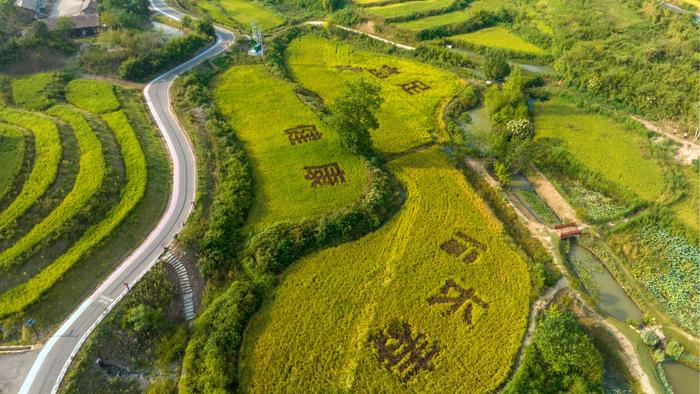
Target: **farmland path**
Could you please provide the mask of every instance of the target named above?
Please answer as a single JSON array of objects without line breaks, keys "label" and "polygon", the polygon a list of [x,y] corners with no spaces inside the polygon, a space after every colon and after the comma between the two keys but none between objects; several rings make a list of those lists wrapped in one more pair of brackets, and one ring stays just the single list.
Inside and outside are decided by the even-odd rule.
[{"label": "farmland path", "polygon": [[[614,336],[624,352],[623,357],[629,370],[639,383],[643,392],[648,393],[655,393],[648,375],[644,372],[639,361],[639,356],[629,339],[608,319],[604,318],[588,305],[578,292],[570,286],[564,275],[558,282],[531,305],[528,328],[523,339],[523,344],[515,367],[519,366],[524,356],[524,348],[531,342],[536,326],[537,316],[551,301],[556,294],[565,289],[586,309],[593,319],[603,326]],[[514,205],[510,198],[505,198],[534,237],[538,239],[550,252],[556,265],[563,273],[567,271],[556,250],[556,246],[552,241],[553,232],[549,228],[524,214]],[[542,173],[537,172],[540,184],[545,186],[550,199],[560,205],[561,214],[566,214],[567,210],[574,211]],[[465,162],[484,179],[492,188],[504,192],[502,186],[486,169],[482,162],[469,157]],[[559,211],[554,211],[563,218],[567,215],[561,216]],[[576,219],[575,213],[571,218]]]},{"label": "farmland path", "polygon": [[700,144],[689,139],[687,139],[675,134],[662,124],[632,115],[630,117],[640,123],[648,129],[664,136],[680,144],[676,157],[677,160],[684,164],[692,164],[693,160],[700,158]]},{"label": "farmland path", "polygon": [[[184,224],[193,208],[196,188],[196,160],[188,139],[171,108],[169,89],[179,75],[204,61],[225,51],[235,39],[234,33],[215,26],[217,39],[214,44],[191,59],[158,76],[145,87],[144,94],[150,111],[163,137],[172,161],[173,174],[172,191],[166,212],[157,225],[148,236],[129,256],[62,324],[41,349],[19,389],[19,393],[55,393],[72,360],[81,346],[97,325],[127,293],[130,287],[140,280],[153,266],[168,244],[173,240]],[[184,15],[168,6],[163,0],[151,0],[151,9],[179,21]]]},{"label": "farmland path", "polygon": [[546,203],[564,223],[572,221],[583,226],[584,224],[577,216],[576,212],[566,199],[565,199],[548,179],[539,170],[534,170],[534,173],[527,175],[527,179],[531,183],[538,195],[542,197]]},{"label": "farmland path", "polygon": [[[340,25],[333,25],[342,30],[357,34],[364,35],[373,39],[379,41],[389,44],[401,49],[411,50],[415,50],[416,48],[377,36],[360,30],[350,28]],[[304,22],[305,25],[308,25],[320,27],[324,26],[326,22],[315,20]]]}]

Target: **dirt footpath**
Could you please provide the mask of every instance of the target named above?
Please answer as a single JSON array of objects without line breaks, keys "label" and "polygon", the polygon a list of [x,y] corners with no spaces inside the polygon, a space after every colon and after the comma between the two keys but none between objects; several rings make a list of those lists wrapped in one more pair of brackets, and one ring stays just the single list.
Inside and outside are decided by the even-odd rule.
[{"label": "dirt footpath", "polygon": [[535,170],[533,174],[527,176],[527,178],[537,193],[544,199],[546,203],[559,217],[563,223],[571,222],[575,222],[578,224],[583,224],[572,207],[561,195],[547,178],[539,171]]}]

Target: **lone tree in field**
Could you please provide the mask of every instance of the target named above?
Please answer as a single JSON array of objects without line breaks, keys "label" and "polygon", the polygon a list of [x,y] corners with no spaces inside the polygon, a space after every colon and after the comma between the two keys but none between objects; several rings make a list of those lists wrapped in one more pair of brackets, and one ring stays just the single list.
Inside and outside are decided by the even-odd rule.
[{"label": "lone tree in field", "polygon": [[509,74],[511,70],[503,53],[492,50],[488,50],[485,56],[482,65],[482,71],[488,80],[498,81],[503,79]]},{"label": "lone tree in field", "polygon": [[370,132],[379,126],[376,113],[384,100],[380,94],[380,85],[361,79],[347,84],[344,93],[331,108],[333,115],[330,123],[340,135],[342,144],[354,153],[367,156],[372,154],[372,141]]}]

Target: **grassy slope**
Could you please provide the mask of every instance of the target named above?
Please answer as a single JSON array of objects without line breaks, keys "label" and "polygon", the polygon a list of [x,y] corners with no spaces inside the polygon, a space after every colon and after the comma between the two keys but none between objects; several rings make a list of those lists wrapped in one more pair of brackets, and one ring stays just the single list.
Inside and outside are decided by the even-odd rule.
[{"label": "grassy slope", "polygon": [[[299,261],[285,273],[273,297],[266,300],[246,331],[241,353],[240,387],[249,392],[273,392],[282,390],[294,392],[324,391],[393,392],[417,391],[430,392],[481,392],[494,390],[507,375],[525,329],[530,291],[527,267],[520,257],[504,241],[503,228],[457,170],[453,168],[436,147],[399,157],[389,167],[407,187],[407,201],[395,218],[379,230],[355,242],[323,250]],[[392,372],[381,368],[368,342],[369,331],[385,328],[392,319],[404,319],[429,338],[440,343],[441,351],[433,360],[435,368],[433,372],[421,372],[403,386]],[[449,277],[475,290],[477,295],[490,304],[487,313],[475,305],[474,325],[470,328],[462,321],[461,313],[443,317],[445,305],[429,305],[425,299],[437,293]],[[488,250],[469,265],[440,249],[440,244],[449,240],[458,229],[487,244]]]},{"label": "grassy slope", "polygon": [[490,47],[508,49],[516,51],[528,53],[541,54],[545,52],[542,48],[523,39],[511,32],[505,28],[499,26],[495,26],[473,32],[457,35],[450,37],[453,40],[466,42],[472,44]]},{"label": "grassy slope", "polygon": [[700,231],[700,180],[697,174],[693,172],[691,168],[687,167],[683,171],[686,179],[689,183],[689,187],[687,191],[687,196],[672,206],[672,210],[676,213],[677,218],[683,223],[696,232]]},{"label": "grassy slope", "polygon": [[261,29],[266,30],[273,28],[282,24],[283,20],[271,11],[256,3],[244,0],[206,0],[197,2],[197,6],[210,16],[214,21],[224,25],[233,26],[239,25],[248,31],[250,30],[251,22],[255,21]]},{"label": "grassy slope", "polygon": [[449,24],[458,23],[466,20],[472,15],[479,11],[496,11],[509,5],[511,1],[487,0],[477,0],[469,4],[466,9],[419,19],[405,22],[397,23],[397,26],[408,30],[417,31],[428,28],[436,27]]},{"label": "grassy slope", "polygon": [[[363,77],[380,84],[385,101],[377,115],[381,126],[372,133],[375,149],[381,154],[397,153],[424,143],[431,141],[430,130],[438,129],[434,121],[436,108],[443,99],[451,96],[458,86],[458,78],[452,74],[434,67],[408,60],[359,50],[345,43],[334,42],[321,38],[308,36],[291,42],[287,54],[287,62],[295,79],[307,88],[319,93],[327,104],[332,104],[335,97],[342,93],[344,82],[354,78]],[[385,64],[396,68],[401,72],[381,80],[364,71],[359,73],[338,70],[336,66],[351,66],[370,68],[380,67]],[[407,94],[397,84],[419,80],[432,87],[428,90],[414,95]]]},{"label": "grassy slope", "polygon": [[26,143],[25,138],[20,130],[7,125],[0,124],[0,163],[3,163],[0,167],[0,201],[11,188],[15,178],[18,174],[23,162],[25,155]]},{"label": "grassy slope", "polygon": [[418,12],[447,7],[454,1],[452,0],[423,0],[419,1],[413,1],[400,3],[396,3],[383,6],[373,7],[367,8],[367,11],[371,14],[384,18],[400,17],[410,15]]},{"label": "grassy slope", "polygon": [[[338,135],[324,126],[309,108],[297,98],[289,85],[269,75],[263,64],[233,67],[214,81],[214,95],[219,107],[246,146],[250,155],[256,181],[256,201],[249,218],[249,223],[257,228],[261,228],[274,222],[283,220],[296,221],[350,204],[358,198],[366,181],[364,166],[359,158],[340,146]],[[310,187],[310,181],[305,179],[303,166],[328,164],[336,161],[345,173],[346,184],[314,188]],[[321,140],[292,145],[283,130],[303,124],[315,124],[324,135]]]},{"label": "grassy slope", "polygon": [[623,126],[602,115],[581,111],[573,104],[560,97],[552,97],[549,101],[535,103],[535,121],[536,139],[549,138],[560,140],[571,154],[581,162],[606,178],[648,200],[656,200],[664,191],[664,177],[662,169],[643,150],[648,142],[644,137],[625,130]]}]

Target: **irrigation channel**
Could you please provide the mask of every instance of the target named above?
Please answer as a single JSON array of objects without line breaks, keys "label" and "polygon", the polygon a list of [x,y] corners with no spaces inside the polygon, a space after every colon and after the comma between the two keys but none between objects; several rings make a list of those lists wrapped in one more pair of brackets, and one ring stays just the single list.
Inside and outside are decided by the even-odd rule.
[{"label": "irrigation channel", "polygon": [[[595,254],[579,244],[572,237],[568,260],[575,274],[581,281],[586,291],[594,300],[601,311],[605,314],[621,322],[625,322],[631,319],[639,321],[644,317],[642,312]],[[700,394],[700,373],[687,365],[673,361],[667,361],[662,364],[666,376],[676,394]],[[542,213],[541,209],[536,209],[530,200],[519,197],[518,190],[529,190],[546,207],[545,202],[537,195],[528,180],[523,175],[515,175],[509,186],[525,209],[542,224],[549,224]]]}]

